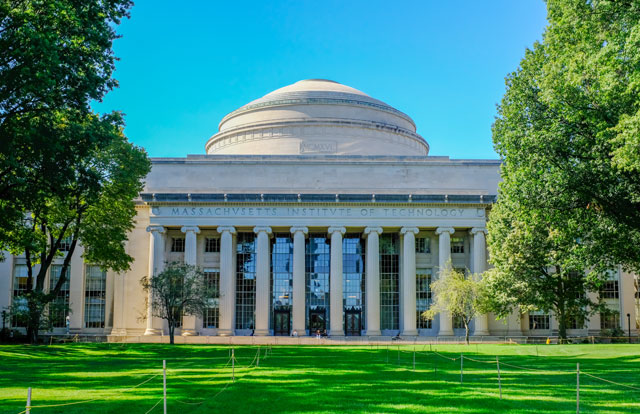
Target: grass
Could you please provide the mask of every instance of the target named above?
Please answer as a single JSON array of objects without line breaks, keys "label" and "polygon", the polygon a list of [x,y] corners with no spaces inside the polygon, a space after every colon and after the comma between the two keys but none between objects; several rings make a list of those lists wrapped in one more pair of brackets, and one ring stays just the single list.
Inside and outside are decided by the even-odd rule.
[{"label": "grass", "polygon": [[[370,347],[366,346],[332,347],[274,347],[265,358],[265,347],[261,348],[260,366],[247,368],[256,358],[258,347],[236,347],[236,383],[230,384],[229,348],[221,346],[120,344],[72,344],[47,346],[0,346],[0,414],[16,414],[24,410],[27,386],[33,388],[32,414],[88,413],[144,414],[162,398],[162,374],[135,388],[132,387],[162,372],[162,360],[167,359],[168,413],[333,413],[337,412],[426,413],[460,412],[465,413],[543,413],[576,412],[576,363],[580,363],[581,371],[613,381],[640,388],[640,345],[479,345],[438,345],[434,347],[441,356],[429,352],[429,346],[417,346],[415,373],[413,369],[413,346]],[[640,392],[581,375],[580,412],[624,413],[640,412]],[[496,363],[476,362],[465,358],[463,384],[460,384],[460,360],[452,361],[446,358],[459,358],[461,354],[479,361],[495,361],[496,354],[500,358],[503,398],[499,400]],[[70,403],[96,399],[91,402],[48,408],[37,406]],[[162,402],[151,412],[162,413]],[[505,364],[517,365],[526,369],[512,367]]]}]

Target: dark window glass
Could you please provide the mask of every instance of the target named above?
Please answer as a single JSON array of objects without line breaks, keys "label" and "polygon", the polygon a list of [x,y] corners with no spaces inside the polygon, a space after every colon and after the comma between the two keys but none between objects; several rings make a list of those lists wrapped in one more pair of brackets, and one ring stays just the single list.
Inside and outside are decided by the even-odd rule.
[{"label": "dark window glass", "polygon": [[529,313],[529,330],[550,330],[550,316],[545,314]]},{"label": "dark window glass", "polygon": [[171,252],[184,252],[185,250],[185,239],[183,238],[175,238],[175,237],[171,239],[172,241],[171,248]]},{"label": "dark window glass", "polygon": [[[351,321],[351,325],[356,325],[356,321],[360,321],[360,329],[365,329],[364,323],[365,305],[364,307],[365,299],[365,244],[360,235],[361,234],[346,234],[343,239],[343,302],[344,310],[354,313],[360,312],[360,317]],[[354,326],[350,326],[344,329],[352,334],[358,334]]]},{"label": "dark window glass", "polygon": [[426,237],[417,237],[416,240],[415,245],[416,249],[416,253],[429,253],[431,252],[430,247],[430,239]]},{"label": "dark window glass", "polygon": [[606,314],[600,313],[600,323],[601,329],[605,329],[612,330],[610,329],[620,328],[620,317],[619,313],[615,312],[606,313]]},{"label": "dark window glass", "polygon": [[619,282],[616,280],[604,282],[600,289],[600,297],[604,299],[619,299]]},{"label": "dark window glass", "polygon": [[421,314],[430,308],[432,301],[431,285],[432,271],[431,269],[418,269],[416,273],[416,301],[417,323],[417,329],[432,329],[432,319],[426,319]]},{"label": "dark window glass", "polygon": [[462,237],[451,237],[451,253],[464,253],[464,238]]},{"label": "dark window glass", "polygon": [[219,325],[219,296],[220,274],[219,269],[205,269],[204,272],[205,281],[209,290],[213,292],[213,296],[208,299],[208,306],[205,310],[203,321],[203,328],[217,328]]},{"label": "dark window glass", "polygon": [[329,300],[330,270],[330,242],[326,234],[310,234],[306,244],[305,276],[306,284],[306,326],[310,334],[314,334],[318,330],[322,331],[329,328],[329,308],[330,304]]},{"label": "dark window glass", "polygon": [[[53,328],[62,328],[66,327],[66,318],[69,314],[69,297],[70,267],[67,267],[66,275],[66,279],[50,307],[50,315]],[[62,265],[52,265],[50,269],[50,282],[49,286],[51,291],[54,289],[61,275]]]},{"label": "dark window glass", "polygon": [[106,272],[102,270],[99,266],[94,266],[90,265],[86,266],[85,283],[85,312],[84,319],[86,328],[104,328],[105,324],[106,283]]},{"label": "dark window glass", "polygon": [[383,234],[380,237],[380,307],[381,329],[386,330],[399,330],[399,239],[397,234]]},{"label": "dark window glass", "polygon": [[[274,329],[274,311],[291,311],[292,299],[293,242],[291,233],[276,233],[271,240],[271,275],[270,279],[271,291],[271,312],[272,318],[270,318],[271,326]],[[278,326],[278,329],[286,331],[286,323],[281,323],[282,326]],[[289,316],[289,332],[291,328],[291,319]],[[282,321],[287,321],[287,319],[282,319]]]},{"label": "dark window glass", "polygon": [[255,235],[252,233],[239,233],[237,237],[237,246],[236,251],[237,259],[236,282],[236,329],[255,329],[255,323],[256,265]]},{"label": "dark window glass", "polygon": [[219,253],[220,251],[220,239],[218,238],[205,238],[205,253]]}]

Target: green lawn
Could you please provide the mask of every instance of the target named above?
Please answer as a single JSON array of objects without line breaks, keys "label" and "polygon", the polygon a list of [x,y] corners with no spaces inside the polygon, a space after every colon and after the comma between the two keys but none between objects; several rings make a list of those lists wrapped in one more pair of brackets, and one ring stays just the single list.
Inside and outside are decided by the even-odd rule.
[{"label": "green lawn", "polygon": [[[429,351],[429,346],[417,346],[415,373],[412,368],[414,346],[369,347],[361,346],[339,347],[275,347],[265,356],[266,349],[262,347],[259,367],[255,367],[257,347],[236,347],[236,383],[230,384],[229,347],[216,346],[88,344],[45,346],[0,346],[0,413],[16,414],[24,410],[28,385],[33,388],[32,414],[66,413],[95,413],[144,414],[160,401],[162,394],[162,374],[162,360],[167,359],[168,413],[332,413],[338,412],[431,413],[456,412],[493,413],[499,412],[536,413],[576,412],[576,362],[580,363],[581,371],[639,388],[635,390],[603,382],[581,374],[581,412],[627,413],[640,411],[640,345],[479,345],[439,345],[434,348],[441,356]],[[460,359],[453,361],[446,358],[459,358],[461,354],[480,361],[494,361],[497,354],[501,363],[503,400],[499,399],[496,365],[464,359],[464,382],[460,385]],[[48,408],[38,406],[94,400],[86,403]],[[151,413],[162,413],[161,402]],[[133,389],[130,388],[150,378],[147,382]],[[516,368],[505,364],[515,365],[529,369]]]}]

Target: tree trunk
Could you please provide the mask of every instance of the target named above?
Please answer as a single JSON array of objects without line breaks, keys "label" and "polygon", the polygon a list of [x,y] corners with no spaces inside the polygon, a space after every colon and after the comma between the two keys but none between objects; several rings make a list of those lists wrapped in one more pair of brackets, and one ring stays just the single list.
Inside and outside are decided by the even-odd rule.
[{"label": "tree trunk", "polygon": [[173,323],[169,323],[169,327],[170,343],[171,344],[173,345],[174,343],[174,332],[175,328]]},{"label": "tree trunk", "polygon": [[33,299],[29,297],[28,302],[28,306],[29,310],[27,320],[27,339],[28,343],[33,344],[38,344],[38,337],[40,321],[41,316],[38,310],[37,304],[33,303]]},{"label": "tree trunk", "polygon": [[560,338],[559,343],[565,343],[567,338],[567,319],[565,310],[564,306],[560,306],[557,310],[558,320],[559,326],[558,333]]},{"label": "tree trunk", "polygon": [[469,345],[469,340],[470,332],[469,325],[465,320],[465,340],[467,345]]}]

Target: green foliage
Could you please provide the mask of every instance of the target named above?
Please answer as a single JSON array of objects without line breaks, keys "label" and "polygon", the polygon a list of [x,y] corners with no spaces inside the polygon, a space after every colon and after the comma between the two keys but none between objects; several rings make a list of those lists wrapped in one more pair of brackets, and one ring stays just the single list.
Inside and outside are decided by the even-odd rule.
[{"label": "green foliage", "polygon": [[621,264],[628,270],[640,270],[640,176],[638,166],[640,155],[637,131],[640,102],[640,1],[598,1],[548,0],[548,25],[542,42],[527,50],[518,70],[506,78],[507,89],[492,131],[495,147],[503,160],[499,199],[490,216],[488,241],[491,261],[495,267],[489,278],[495,312],[502,316],[514,308],[552,310],[560,317],[560,336],[565,336],[566,322],[573,317],[585,317],[599,309],[600,304],[588,299],[587,292],[596,290],[607,276],[607,271]]},{"label": "green foliage", "polygon": [[485,293],[481,276],[476,274],[472,274],[466,277],[463,271],[453,269],[450,260],[444,268],[438,272],[438,279],[431,283],[432,294],[435,298],[435,300],[427,311],[423,312],[421,317],[428,319],[432,319],[439,313],[446,312],[452,316],[461,318],[465,327],[465,332],[466,342],[469,343],[469,325],[474,317],[485,310]]},{"label": "green foliage", "polygon": [[[116,112],[100,116],[91,111],[90,102],[101,98],[118,83],[111,77],[116,59],[111,49],[116,26],[128,13],[131,0],[100,1],[52,0],[0,0],[0,155],[0,249],[27,256],[28,290],[25,295],[29,307],[28,336],[35,342],[42,314],[66,280],[66,269],[78,243],[83,244],[85,260],[118,271],[127,269],[132,259],[125,253],[124,244],[135,215],[133,200],[142,188],[142,180],[151,167],[144,151],[130,144],[123,134],[124,122],[121,114]],[[48,292],[44,285],[46,274],[54,258],[62,256],[59,250],[62,239],[70,239],[70,248],[63,263],[62,276],[52,291]]]},{"label": "green foliage", "polygon": [[219,292],[212,289],[205,279],[205,275],[199,267],[177,262],[168,263],[164,270],[151,278],[145,277],[140,281],[145,291],[151,291],[151,303],[146,306],[152,306],[152,315],[166,320],[169,326],[170,344],[174,344],[174,331],[183,315],[190,315],[203,316],[205,311],[210,305],[211,298],[219,296]]}]

